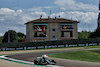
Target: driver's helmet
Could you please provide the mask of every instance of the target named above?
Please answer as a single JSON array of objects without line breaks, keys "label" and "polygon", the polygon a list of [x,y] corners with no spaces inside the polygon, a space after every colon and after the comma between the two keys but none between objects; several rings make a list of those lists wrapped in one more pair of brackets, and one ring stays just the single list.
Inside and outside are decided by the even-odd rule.
[{"label": "driver's helmet", "polygon": [[49,56],[45,55],[42,55],[42,57],[44,57],[45,58]]},{"label": "driver's helmet", "polygon": [[41,57],[44,59],[45,59],[45,57]]},{"label": "driver's helmet", "polygon": [[41,59],[45,61],[46,58],[45,57],[41,57],[43,58]]}]

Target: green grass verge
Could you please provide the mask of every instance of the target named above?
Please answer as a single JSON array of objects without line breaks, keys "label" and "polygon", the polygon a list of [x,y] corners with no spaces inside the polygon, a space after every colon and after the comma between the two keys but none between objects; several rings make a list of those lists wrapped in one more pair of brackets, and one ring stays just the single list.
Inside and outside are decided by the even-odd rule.
[{"label": "green grass verge", "polygon": [[49,55],[50,57],[61,58],[65,59],[78,60],[83,61],[96,62],[100,62],[100,54],[89,51],[78,51],[74,52],[69,52],[65,53],[53,54]]},{"label": "green grass verge", "polygon": [[96,48],[100,48],[100,45],[97,45],[93,46],[86,46],[85,49]]}]

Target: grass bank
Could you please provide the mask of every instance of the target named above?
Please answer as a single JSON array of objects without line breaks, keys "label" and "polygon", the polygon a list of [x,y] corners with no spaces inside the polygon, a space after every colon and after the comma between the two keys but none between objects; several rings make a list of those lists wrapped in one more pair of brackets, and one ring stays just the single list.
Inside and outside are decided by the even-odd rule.
[{"label": "grass bank", "polygon": [[50,57],[61,58],[65,59],[78,60],[83,61],[96,62],[100,62],[100,54],[89,51],[78,51],[74,52],[69,52],[65,53],[53,54],[49,55]]},{"label": "grass bank", "polygon": [[88,46],[84,47],[85,49],[96,48],[100,48],[100,45],[96,45],[94,46]]}]

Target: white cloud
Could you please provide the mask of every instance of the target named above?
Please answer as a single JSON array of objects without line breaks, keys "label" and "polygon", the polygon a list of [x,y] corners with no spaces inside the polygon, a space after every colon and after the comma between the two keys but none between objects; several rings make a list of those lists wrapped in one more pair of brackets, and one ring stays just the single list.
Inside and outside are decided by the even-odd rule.
[{"label": "white cloud", "polygon": [[[83,30],[83,26],[85,24],[85,30],[89,30],[89,23],[91,28],[91,31],[93,31],[94,29],[96,29],[97,26],[97,18],[98,18],[98,13],[95,13],[95,12],[79,12],[79,11],[60,12],[60,13],[53,13],[51,16],[51,17],[55,17],[55,16],[58,17],[59,15],[60,14],[61,18],[72,19],[72,20],[80,21],[79,26],[78,26],[78,31],[80,31]],[[86,24],[85,24],[86,23]]]},{"label": "white cloud", "polygon": [[85,30],[89,30],[89,25],[90,23],[90,28],[93,32],[94,28],[95,30],[97,26],[98,10],[98,7],[92,4],[86,4],[81,2],[77,2],[77,0],[55,0],[55,2],[53,2],[61,8],[59,9],[64,11],[65,12],[61,12],[56,14],[55,13],[51,15],[54,16],[58,16],[60,13],[61,17],[69,19],[73,18],[71,19],[80,21],[78,28],[78,32],[79,31],[83,30],[83,26],[85,23]]},{"label": "white cloud", "polygon": [[0,12],[3,12],[1,11],[6,12],[15,12],[15,11],[8,8],[0,8]]},{"label": "white cloud", "polygon": [[85,4],[81,2],[77,2],[74,0],[56,0],[55,3],[56,4],[60,7],[61,10],[73,10],[84,11],[88,11],[97,12],[98,11],[98,7],[94,6],[96,5],[89,4]]},{"label": "white cloud", "polygon": [[[24,24],[25,23],[31,20],[38,19],[40,16],[41,15],[46,18],[47,18],[48,14],[47,13],[42,11],[42,6],[41,8],[35,9],[36,8],[26,9],[21,9],[15,10],[17,11],[7,8],[0,8],[0,36],[4,34],[8,29],[8,28],[12,30],[16,30],[17,32],[21,32],[26,33],[26,28]],[[88,28],[89,23],[91,27],[92,32],[96,27],[97,25],[97,20],[98,14],[97,12],[93,12],[92,13],[93,9],[89,12],[75,11],[66,11],[58,13],[55,13],[51,14],[51,17],[59,16],[60,13],[61,17],[62,18],[71,19],[80,21],[78,28],[78,32],[79,31],[83,30],[83,24],[86,23],[85,28],[86,31]],[[67,8],[65,6],[67,5],[63,4],[63,2],[60,2],[64,5],[60,7],[64,7],[65,11]],[[71,4],[75,3],[75,1],[71,0],[67,0],[72,3],[68,3]],[[74,7],[72,8],[77,8],[78,6]],[[43,7],[46,8],[51,8],[49,7]],[[60,0],[55,0],[58,1]],[[89,10],[88,7],[87,9]],[[71,9],[70,7],[69,9]],[[81,11],[81,8],[80,9]]]},{"label": "white cloud", "polygon": [[29,21],[32,20],[36,19],[40,17],[40,15],[44,15],[42,16],[45,17],[48,15],[44,12],[37,11],[36,13],[36,11],[32,12],[33,11],[28,12],[21,10],[22,9],[16,10],[17,11],[7,8],[1,8],[0,11],[0,33],[3,33],[1,34],[0,35],[1,35],[5,33],[8,29],[8,28],[14,30],[18,31],[16,32],[21,32],[25,33],[26,32],[26,28],[24,24]]},{"label": "white cloud", "polygon": [[42,8],[40,7],[32,7],[34,8],[26,9],[22,9],[25,11],[30,11],[28,12],[32,11],[35,12],[36,11],[41,12],[42,10]]},{"label": "white cloud", "polygon": [[3,36],[5,34],[1,33],[0,32],[0,36]]},{"label": "white cloud", "polygon": [[19,13],[23,12],[20,8],[19,10],[15,11]]},{"label": "white cloud", "polygon": [[42,12],[43,9],[49,9],[54,8],[50,6],[38,7],[34,6],[34,7],[27,9],[23,9],[23,11],[27,11],[31,12],[29,11],[36,12]]}]

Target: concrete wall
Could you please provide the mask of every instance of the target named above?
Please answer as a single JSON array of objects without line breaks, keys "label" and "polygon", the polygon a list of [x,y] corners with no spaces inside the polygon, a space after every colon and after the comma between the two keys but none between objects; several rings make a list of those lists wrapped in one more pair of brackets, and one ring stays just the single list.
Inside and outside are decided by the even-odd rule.
[{"label": "concrete wall", "polygon": [[29,23],[27,24],[26,25],[26,38],[27,42],[29,42],[33,41],[34,37],[34,32],[33,23]]},{"label": "concrete wall", "polygon": [[[55,39],[59,40],[61,35],[60,36],[61,33],[59,29],[60,29],[60,23],[59,23],[53,22],[55,23],[50,23],[48,24],[49,28],[49,32],[48,30],[49,34],[49,40],[57,40]],[[52,30],[55,29],[55,31]],[[52,37],[55,36],[55,38]]]},{"label": "concrete wall", "polygon": [[77,27],[77,23],[74,23],[73,35],[73,39],[78,39],[78,34]]},{"label": "concrete wall", "polygon": [[26,24],[26,40],[28,43],[30,38],[29,37],[30,32],[29,27],[30,27],[29,24]]}]

